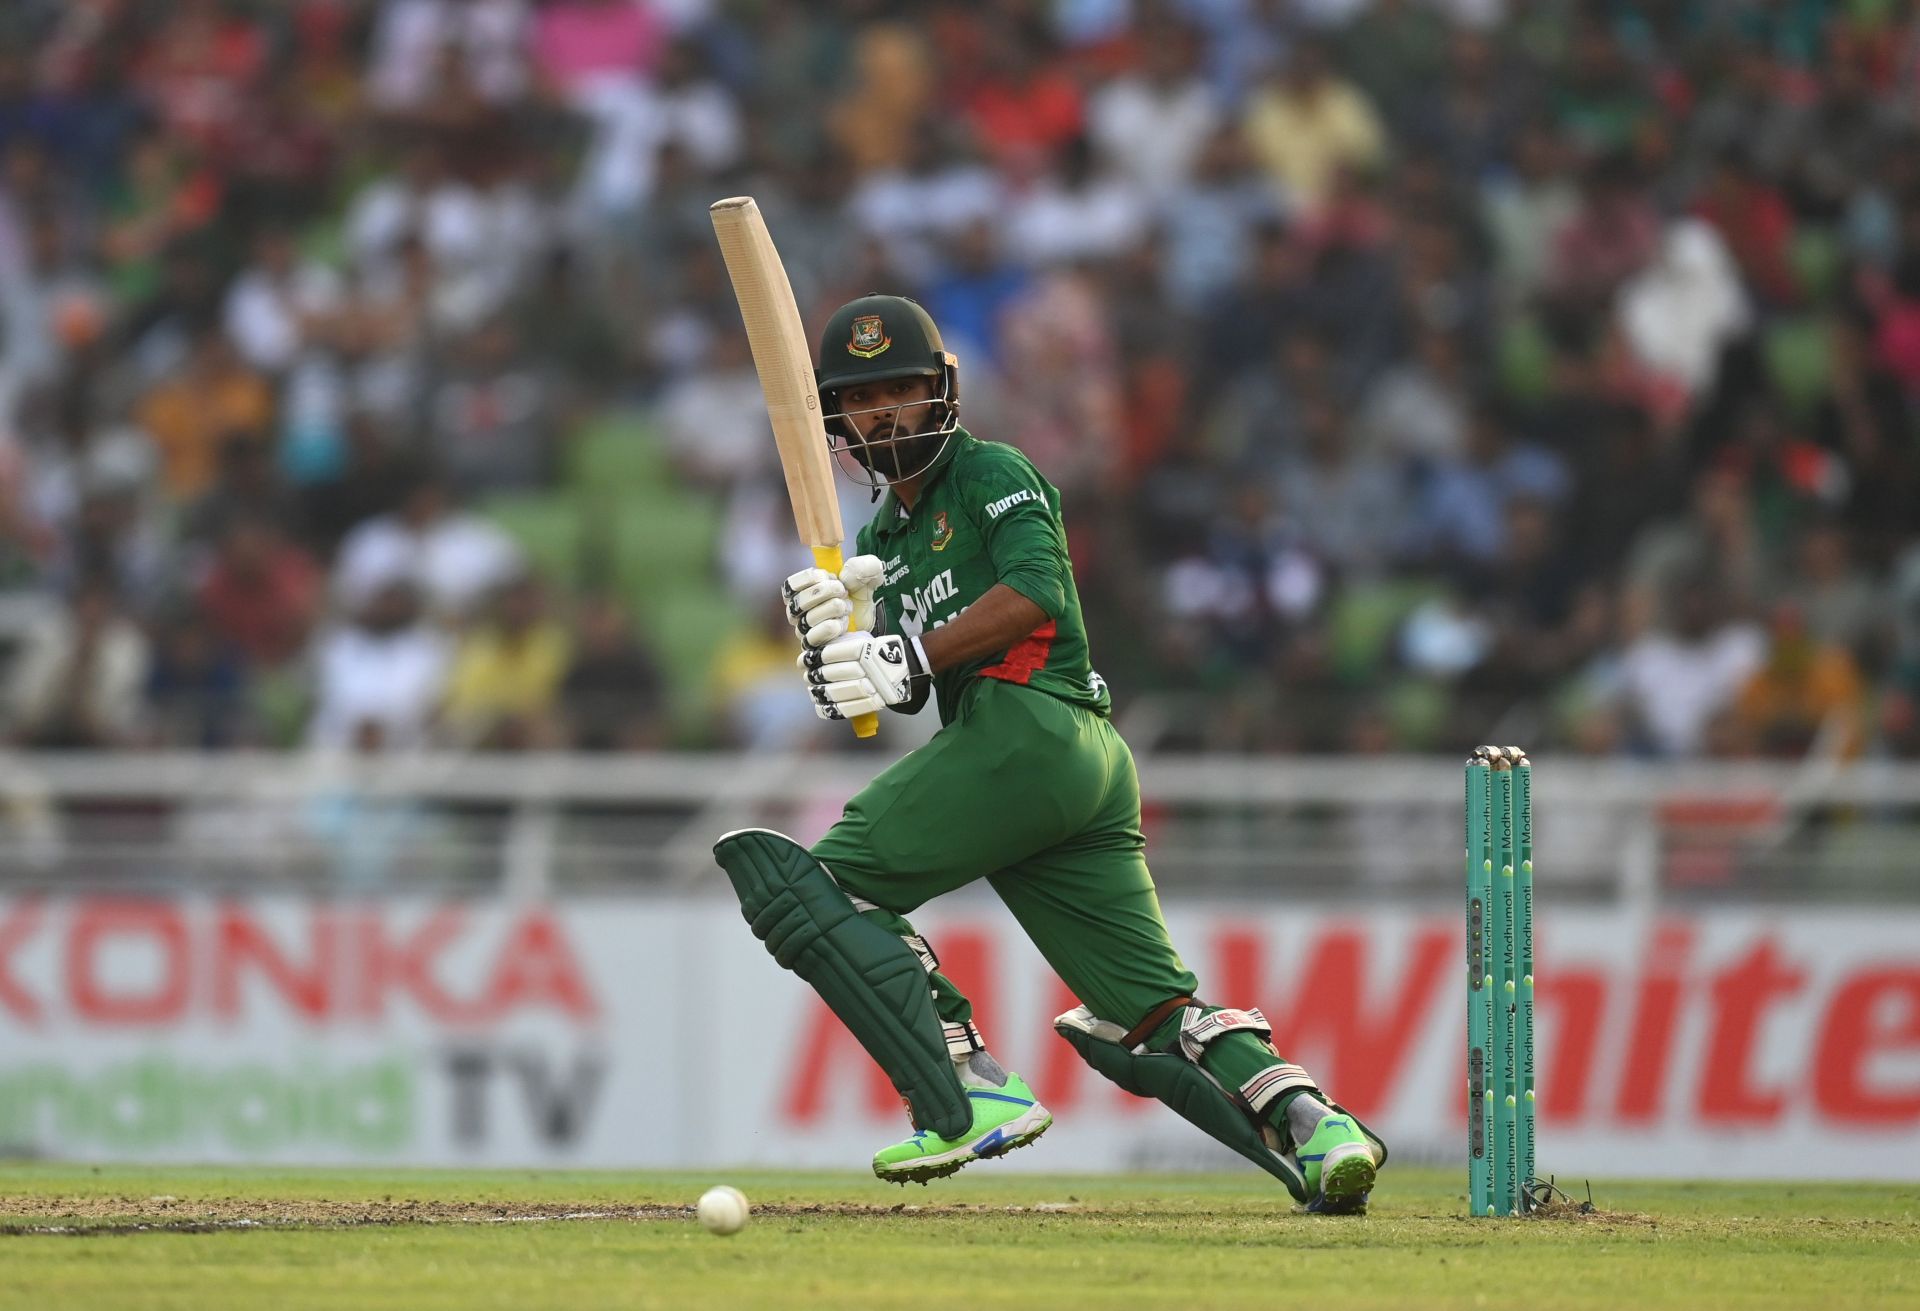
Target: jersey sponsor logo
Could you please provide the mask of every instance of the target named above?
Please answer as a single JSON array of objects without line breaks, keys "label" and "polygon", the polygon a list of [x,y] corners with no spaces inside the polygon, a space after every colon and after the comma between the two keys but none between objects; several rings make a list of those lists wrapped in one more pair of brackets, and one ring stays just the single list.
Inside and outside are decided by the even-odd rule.
[{"label": "jersey sponsor logo", "polygon": [[1034,501],[1038,499],[1034,491],[1030,489],[1023,489],[986,505],[985,511],[989,517],[995,519],[1012,507],[1021,503]]},{"label": "jersey sponsor logo", "polygon": [[922,587],[905,591],[900,598],[904,632],[917,637],[927,626],[939,626],[929,622],[937,607],[952,601],[958,593],[950,570],[943,570]]},{"label": "jersey sponsor logo", "polygon": [[917,608],[922,615],[928,614],[938,606],[953,599],[957,592],[950,569],[942,571],[913,593]]},{"label": "jersey sponsor logo", "polygon": [[851,334],[847,347],[848,353],[864,359],[871,359],[890,348],[891,340],[886,334],[883,322],[879,316],[871,315],[856,317],[851,326]]},{"label": "jersey sponsor logo", "polygon": [[943,551],[951,541],[954,531],[946,511],[937,511],[934,520],[934,531],[929,545],[933,551]]}]

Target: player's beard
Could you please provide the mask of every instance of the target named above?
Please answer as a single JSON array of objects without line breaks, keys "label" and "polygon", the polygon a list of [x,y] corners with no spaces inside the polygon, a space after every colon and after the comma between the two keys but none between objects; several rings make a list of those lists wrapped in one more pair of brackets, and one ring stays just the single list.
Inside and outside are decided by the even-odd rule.
[{"label": "player's beard", "polygon": [[911,426],[902,423],[897,412],[890,423],[849,444],[847,449],[857,463],[888,483],[902,482],[923,473],[936,457],[947,436],[934,421],[933,406],[928,404]]}]

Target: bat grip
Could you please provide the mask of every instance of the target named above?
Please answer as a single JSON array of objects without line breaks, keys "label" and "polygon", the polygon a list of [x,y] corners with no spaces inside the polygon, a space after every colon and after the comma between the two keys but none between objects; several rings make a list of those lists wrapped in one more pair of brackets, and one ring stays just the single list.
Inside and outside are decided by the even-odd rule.
[{"label": "bat grip", "polygon": [[[827,546],[812,546],[812,550],[815,566],[838,575],[843,565],[843,552],[839,545]],[[852,721],[856,737],[864,739],[877,735],[879,721],[877,713],[870,712],[853,717]]]}]

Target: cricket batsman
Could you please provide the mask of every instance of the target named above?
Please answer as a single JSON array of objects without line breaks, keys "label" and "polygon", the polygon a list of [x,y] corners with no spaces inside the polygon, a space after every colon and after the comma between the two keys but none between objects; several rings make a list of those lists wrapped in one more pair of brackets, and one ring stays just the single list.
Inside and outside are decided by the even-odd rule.
[{"label": "cricket batsman", "polygon": [[1361,1213],[1387,1151],[1378,1137],[1323,1094],[1310,1072],[1276,1052],[1262,1012],[1209,1001],[1171,944],[1145,860],[1135,762],[1109,720],[1110,694],[1092,666],[1056,491],[1018,449],[976,438],[959,425],[958,367],[928,313],[909,298],[870,294],[839,308],[819,339],[818,392],[830,439],[884,496],[840,574],[808,568],[785,581],[782,597],[803,645],[798,661],[820,717],[838,721],[883,708],[917,714],[931,698],[943,725],[930,741],[877,775],[811,851],[769,829],[729,833],[714,847],[753,928],[780,964],[805,978],[889,1076],[908,1106],[916,1131],[873,1157],[880,1179],[926,1182],[1034,1142],[1053,1121],[1026,1081],[994,1060],[963,996],[905,916],[932,898],[984,877],[1082,1005],[1055,1020],[1055,1028],[1095,1070],[1131,1093],[1156,1099],[1278,1178],[1310,1212]]}]

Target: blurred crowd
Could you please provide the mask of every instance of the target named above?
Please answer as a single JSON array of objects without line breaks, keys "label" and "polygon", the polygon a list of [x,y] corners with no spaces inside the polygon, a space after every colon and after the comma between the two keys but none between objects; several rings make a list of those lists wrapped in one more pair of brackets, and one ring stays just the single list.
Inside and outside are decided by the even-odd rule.
[{"label": "blurred crowd", "polygon": [[[810,324],[850,296],[883,289],[921,298],[961,359],[963,417],[975,434],[1020,445],[1062,491],[1096,659],[1138,748],[1241,751],[1432,751],[1492,738],[1548,749],[1672,756],[1920,755],[1920,8],[1910,0],[1256,0],[10,0],[0,17],[0,687],[7,740],[25,746],[622,748],[819,742],[772,587],[799,559],[756,383],[705,213],[713,198],[751,192],[765,209]],[[602,466],[654,479],[611,511],[637,539],[688,506],[706,538],[653,570],[545,549],[524,508],[588,495]]]}]

